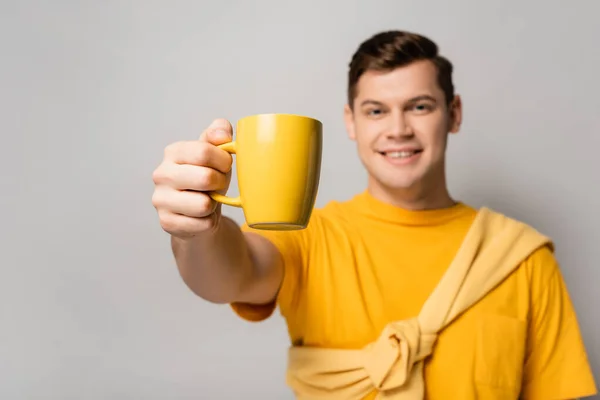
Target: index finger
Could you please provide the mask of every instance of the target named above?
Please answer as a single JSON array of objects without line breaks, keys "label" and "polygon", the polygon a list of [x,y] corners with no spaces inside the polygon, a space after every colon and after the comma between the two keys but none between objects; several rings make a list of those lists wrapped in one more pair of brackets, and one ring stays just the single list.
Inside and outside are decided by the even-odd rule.
[{"label": "index finger", "polygon": [[197,141],[189,141],[187,142],[180,142],[168,147],[165,151],[168,160],[176,164],[186,164],[211,168],[215,169],[223,173],[227,173],[231,170],[232,164],[232,156],[225,151],[209,143]]},{"label": "index finger", "polygon": [[199,140],[208,142],[214,145],[218,145],[232,141],[233,129],[231,124],[228,120],[221,118],[215,120],[201,133]]}]

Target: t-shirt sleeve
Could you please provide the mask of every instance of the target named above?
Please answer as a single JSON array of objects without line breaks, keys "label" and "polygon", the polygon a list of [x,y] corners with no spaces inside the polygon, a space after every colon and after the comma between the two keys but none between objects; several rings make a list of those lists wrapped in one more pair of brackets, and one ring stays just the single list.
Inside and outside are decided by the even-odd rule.
[{"label": "t-shirt sleeve", "polygon": [[571,399],[593,395],[597,390],[592,373],[575,311],[558,264],[551,250],[546,247],[532,255],[528,261],[531,273],[531,305],[529,325],[528,346],[524,369],[522,398],[535,400],[556,399]]},{"label": "t-shirt sleeve", "polygon": [[281,255],[283,261],[284,273],[283,280],[275,300],[271,303],[265,304],[231,303],[230,306],[237,315],[243,319],[254,322],[262,321],[270,317],[278,304],[283,315],[296,306],[298,294],[302,285],[306,263],[309,243],[310,231],[310,225],[304,230],[283,231],[259,230],[251,228],[244,223],[241,227],[243,232],[250,232],[261,235],[266,238],[277,248]]}]

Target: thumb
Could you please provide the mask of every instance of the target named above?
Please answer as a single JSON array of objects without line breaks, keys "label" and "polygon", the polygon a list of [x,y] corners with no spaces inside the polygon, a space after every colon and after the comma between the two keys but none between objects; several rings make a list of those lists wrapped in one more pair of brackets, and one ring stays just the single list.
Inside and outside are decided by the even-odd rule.
[{"label": "thumb", "polygon": [[228,142],[232,141],[232,126],[229,121],[225,119],[220,118],[214,120],[205,130],[200,136],[200,140],[208,142],[214,145],[219,145]]}]

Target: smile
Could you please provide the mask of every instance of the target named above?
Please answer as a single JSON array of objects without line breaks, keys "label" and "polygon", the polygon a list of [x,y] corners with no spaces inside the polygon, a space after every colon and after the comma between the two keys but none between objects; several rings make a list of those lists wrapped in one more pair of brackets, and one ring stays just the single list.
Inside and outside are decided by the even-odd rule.
[{"label": "smile", "polygon": [[421,154],[424,151],[420,149],[408,149],[406,150],[401,150],[387,151],[383,152],[379,151],[378,153],[383,156],[385,160],[394,165],[406,165],[411,164],[419,159]]},{"label": "smile", "polygon": [[398,159],[408,158],[422,152],[422,150],[408,150],[406,151],[397,151],[385,152],[381,152],[379,153],[383,155],[391,158]]}]

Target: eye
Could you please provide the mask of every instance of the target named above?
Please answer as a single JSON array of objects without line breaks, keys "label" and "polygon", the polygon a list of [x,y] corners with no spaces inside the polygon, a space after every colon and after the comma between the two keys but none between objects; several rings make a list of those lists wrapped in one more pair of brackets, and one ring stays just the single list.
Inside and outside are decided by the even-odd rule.
[{"label": "eye", "polygon": [[431,104],[427,103],[417,103],[411,108],[418,113],[424,114],[422,113],[427,113],[433,110],[434,108]]},{"label": "eye", "polygon": [[370,109],[366,111],[366,113],[368,116],[375,117],[381,116],[384,112],[382,109],[376,108],[374,109]]}]

